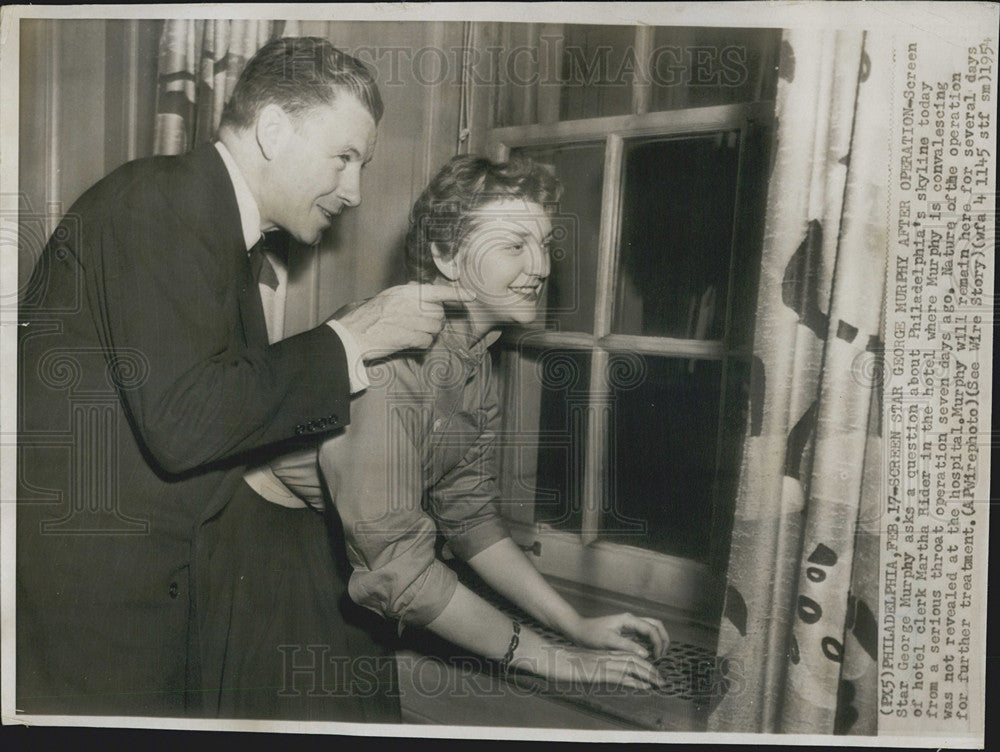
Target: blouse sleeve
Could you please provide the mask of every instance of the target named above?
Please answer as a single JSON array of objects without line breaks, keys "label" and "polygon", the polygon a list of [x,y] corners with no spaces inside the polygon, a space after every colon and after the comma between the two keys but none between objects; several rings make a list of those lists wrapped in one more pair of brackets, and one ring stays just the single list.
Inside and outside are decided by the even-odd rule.
[{"label": "blouse sleeve", "polygon": [[423,626],[434,620],[451,600],[458,582],[454,572],[437,559],[435,549],[436,525],[420,506],[424,488],[424,454],[430,398],[419,390],[408,388],[413,378],[405,359],[396,359],[378,367],[389,371],[378,382],[388,382],[388,387],[375,384],[352,404],[352,424],[347,435],[330,438],[319,449],[319,465],[343,524],[348,557],[353,569],[348,588],[352,600],[386,617],[399,619],[402,624]]},{"label": "blouse sleeve", "polygon": [[487,358],[484,363],[481,383],[471,388],[484,390],[483,423],[481,433],[456,466],[449,471],[430,489],[427,497],[429,508],[441,532],[448,539],[448,546],[454,554],[466,560],[509,535],[508,529],[500,515],[498,506],[499,492],[497,479],[496,442],[500,421],[499,408]]}]

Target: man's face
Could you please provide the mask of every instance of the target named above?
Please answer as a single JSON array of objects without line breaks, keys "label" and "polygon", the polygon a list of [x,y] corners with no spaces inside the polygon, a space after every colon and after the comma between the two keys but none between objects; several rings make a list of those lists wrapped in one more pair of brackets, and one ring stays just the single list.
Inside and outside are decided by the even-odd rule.
[{"label": "man's face", "polygon": [[376,124],[366,108],[350,93],[340,93],[330,106],[319,106],[290,121],[273,144],[265,172],[265,199],[262,203],[263,222],[280,226],[304,244],[312,244],[318,241],[322,233],[343,208],[357,206],[361,201],[361,173],[364,166],[372,158],[376,140]]}]

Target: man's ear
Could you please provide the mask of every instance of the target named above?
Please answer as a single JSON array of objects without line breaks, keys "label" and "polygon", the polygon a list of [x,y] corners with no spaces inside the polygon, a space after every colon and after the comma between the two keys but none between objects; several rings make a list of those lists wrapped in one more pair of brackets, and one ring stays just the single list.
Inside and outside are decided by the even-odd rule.
[{"label": "man's ear", "polygon": [[451,258],[445,258],[437,244],[432,242],[431,245],[431,251],[436,267],[441,275],[450,281],[457,281],[459,277],[459,273],[457,259],[457,253],[452,255]]},{"label": "man's ear", "polygon": [[265,159],[269,161],[273,159],[294,128],[288,115],[279,105],[272,103],[261,109],[255,122],[255,136],[259,147]]}]

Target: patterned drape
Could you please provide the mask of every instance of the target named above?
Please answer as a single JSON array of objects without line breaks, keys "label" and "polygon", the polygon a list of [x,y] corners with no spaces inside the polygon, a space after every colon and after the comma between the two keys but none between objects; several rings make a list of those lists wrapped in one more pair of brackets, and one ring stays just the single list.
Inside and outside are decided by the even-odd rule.
[{"label": "patterned drape", "polygon": [[165,21],[160,43],[158,87],[155,127],[154,152],[158,154],[179,154],[214,136],[219,123],[223,107],[248,59],[269,40],[276,37],[298,35],[297,21],[233,20],[177,20]]},{"label": "patterned drape", "polygon": [[718,731],[877,734],[876,682],[879,502],[881,471],[881,331],[884,279],[887,254],[885,187],[891,59],[885,42],[862,32],[795,30],[783,36],[776,107],[778,120],[767,210],[752,373],[751,410],[736,508],[719,647],[727,688],[710,716],[710,727]]}]

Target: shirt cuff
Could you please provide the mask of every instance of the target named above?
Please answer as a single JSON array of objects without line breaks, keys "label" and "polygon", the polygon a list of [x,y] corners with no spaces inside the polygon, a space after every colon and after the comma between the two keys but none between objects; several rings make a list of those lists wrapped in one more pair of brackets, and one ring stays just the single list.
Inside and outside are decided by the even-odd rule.
[{"label": "shirt cuff", "polygon": [[[435,558],[423,572],[400,593],[396,592],[403,576],[410,577],[412,568],[421,564],[404,558],[394,560],[381,570],[371,571],[358,562],[352,561],[353,570],[348,583],[348,594],[354,602],[390,619],[398,620],[400,634],[404,626],[424,627],[436,619],[452,599],[458,584],[457,574],[453,570]],[[352,548],[348,545],[349,557]]]},{"label": "shirt cuff", "polygon": [[454,596],[458,583],[457,575],[452,569],[439,561],[434,561],[425,586],[425,590],[409,604],[407,608],[399,617],[397,628],[397,633],[401,636],[406,626],[425,627],[436,619],[444,610]]},{"label": "shirt cuff", "polygon": [[326,323],[339,337],[344,347],[348,368],[351,394],[355,394],[369,387],[370,384],[360,348],[352,334],[338,320],[330,319]]},{"label": "shirt cuff", "polygon": [[276,476],[269,465],[263,465],[247,471],[244,475],[244,481],[263,498],[272,503],[291,508],[303,508],[307,506],[305,502],[289,490],[287,486]]}]

